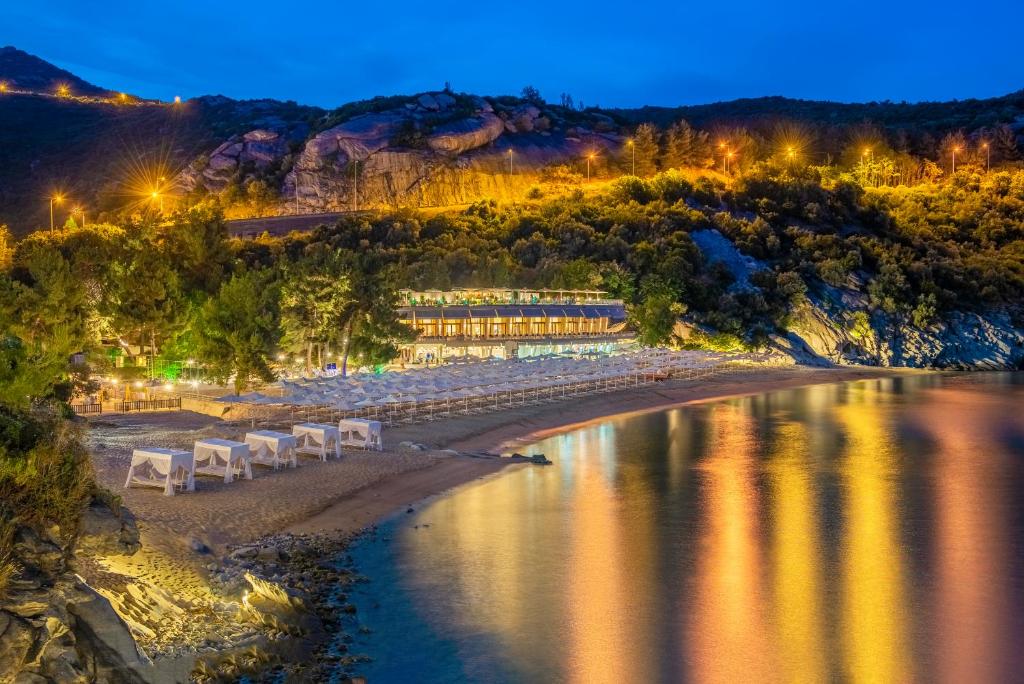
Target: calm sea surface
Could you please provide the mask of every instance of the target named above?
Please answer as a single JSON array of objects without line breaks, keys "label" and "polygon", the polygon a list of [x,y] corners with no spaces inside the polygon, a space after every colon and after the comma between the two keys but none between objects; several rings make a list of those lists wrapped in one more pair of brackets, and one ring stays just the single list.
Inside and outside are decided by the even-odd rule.
[{"label": "calm sea surface", "polygon": [[358,570],[374,579],[354,592],[360,623],[372,629],[352,647],[376,658],[360,670],[371,682],[830,682],[1004,682],[1024,680],[1024,375],[1007,373],[917,377],[817,386],[614,420],[542,441],[532,450],[546,453],[555,466],[527,466],[459,490],[387,525],[352,551]]}]

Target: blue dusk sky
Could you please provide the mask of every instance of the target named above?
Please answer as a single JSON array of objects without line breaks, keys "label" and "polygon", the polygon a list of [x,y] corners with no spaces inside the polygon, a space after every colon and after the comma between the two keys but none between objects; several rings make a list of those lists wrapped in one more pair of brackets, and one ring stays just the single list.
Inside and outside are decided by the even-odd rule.
[{"label": "blue dusk sky", "polygon": [[455,90],[489,95],[518,94],[524,85],[533,84],[551,102],[564,91],[588,105],[623,106],[691,104],[768,95],[843,101],[900,100],[914,101],[996,96],[1024,88],[1024,53],[1020,52],[1019,3],[1008,0],[956,3],[917,0],[846,2],[688,2],[684,0],[644,2],[404,2],[221,2],[23,1],[0,2],[0,42],[26,50],[103,87],[161,99],[221,94],[236,98],[267,97],[329,107],[367,97],[438,90],[449,80]]}]

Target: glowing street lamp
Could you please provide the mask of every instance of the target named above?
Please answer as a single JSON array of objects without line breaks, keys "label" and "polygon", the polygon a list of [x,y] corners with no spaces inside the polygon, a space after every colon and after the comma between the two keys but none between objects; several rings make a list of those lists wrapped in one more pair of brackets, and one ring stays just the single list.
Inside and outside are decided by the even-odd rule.
[{"label": "glowing street lamp", "polygon": [[631,175],[635,176],[635,141],[631,138],[626,141],[631,150]]},{"label": "glowing street lamp", "polygon": [[50,231],[53,232],[54,230],[54,214],[53,209],[54,203],[59,204],[63,203],[64,197],[60,193],[56,193],[49,198],[50,220]]},{"label": "glowing street lamp", "polygon": [[788,146],[786,152],[787,160],[789,164],[792,164],[795,152],[793,146]]},{"label": "glowing street lamp", "polygon": [[9,87],[7,82],[5,81],[0,81],[0,94],[6,93]]},{"label": "glowing street lamp", "polygon": [[62,83],[57,86],[56,93],[58,97],[64,98],[69,97],[71,93],[69,85],[65,83]]},{"label": "glowing street lamp", "polygon": [[990,172],[990,148],[989,143],[985,142],[980,146],[986,151],[986,173]]},{"label": "glowing street lamp", "polygon": [[589,183],[591,179],[591,162],[595,157],[595,153],[590,153],[587,157],[587,182]]},{"label": "glowing street lamp", "polygon": [[158,190],[154,189],[151,193],[150,196],[153,201],[158,203],[160,213],[163,214],[163,198],[161,194]]},{"label": "glowing street lamp", "polygon": [[958,146],[952,148],[951,152],[952,164],[951,170],[951,174],[955,174],[955,160],[956,154],[962,149]]},{"label": "glowing street lamp", "polygon": [[508,153],[509,167],[509,176],[511,177],[513,174],[513,149],[509,148],[507,152]]},{"label": "glowing street lamp", "polygon": [[726,152],[725,156],[726,164],[725,163],[726,170],[726,174],[728,174],[730,170],[730,162],[735,153],[731,150]]}]

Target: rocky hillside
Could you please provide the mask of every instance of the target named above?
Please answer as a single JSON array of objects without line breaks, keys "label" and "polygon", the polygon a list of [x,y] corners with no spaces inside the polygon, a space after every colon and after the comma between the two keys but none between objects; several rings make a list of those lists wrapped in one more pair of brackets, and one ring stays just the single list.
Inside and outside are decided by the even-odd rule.
[{"label": "rocky hillside", "polygon": [[35,56],[11,46],[0,47],[0,81],[4,82],[9,89],[42,92],[55,92],[59,84],[66,84],[73,93],[82,95],[103,96],[112,95],[111,91],[106,90],[90,83],[65,70],[59,68]]},{"label": "rocky hillside", "polygon": [[624,145],[619,122],[599,113],[587,113],[509,98],[491,98],[436,92],[405,98],[393,98],[369,103],[373,111],[327,117],[327,125],[305,137],[306,129],[295,126],[264,127],[233,136],[207,155],[201,156],[178,176],[177,187],[185,193],[221,193],[233,186],[243,191],[252,181],[263,181],[275,201],[270,211],[338,211],[360,206],[442,206],[472,202],[484,196],[500,197],[537,179],[531,173],[558,164],[579,164],[591,153],[602,160],[594,163],[594,172]]},{"label": "rocky hillside", "polygon": [[[202,97],[179,104],[134,102],[132,106],[12,94],[0,95],[0,218],[18,234],[49,224],[47,194],[60,189],[90,210],[93,221],[140,208],[159,177],[176,180],[173,192],[191,200],[209,192],[223,195],[232,217],[376,207],[458,205],[486,197],[505,199],[520,197],[531,185],[555,173],[586,174],[588,155],[596,178],[625,169],[625,141],[639,123],[649,121],[663,127],[683,117],[710,132],[741,124],[766,134],[783,122],[798,123],[813,131],[816,156],[834,159],[855,128],[870,122],[891,131],[911,131],[908,144],[916,154],[933,155],[937,136],[951,130],[1006,126],[1010,137],[1024,130],[1024,92],[991,99],[917,104],[895,103],[844,104],[773,98],[750,99],[681,108],[579,109],[514,97],[491,97],[443,92],[375,98],[327,110],[268,100],[237,101],[219,96]],[[81,92],[106,92],[13,47],[0,50],[0,80],[42,88],[62,79]]]}]

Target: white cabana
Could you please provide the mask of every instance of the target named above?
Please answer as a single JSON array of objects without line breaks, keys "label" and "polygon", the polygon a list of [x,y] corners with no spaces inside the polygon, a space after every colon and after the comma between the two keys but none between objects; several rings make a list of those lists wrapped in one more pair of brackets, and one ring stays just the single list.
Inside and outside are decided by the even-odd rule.
[{"label": "white cabana", "polygon": [[354,418],[355,419],[342,419],[339,423],[339,431],[342,445],[355,446],[379,451],[383,449],[381,436],[382,430],[382,424],[378,421]]},{"label": "white cabana", "polygon": [[298,439],[293,435],[267,430],[260,430],[247,433],[244,440],[250,451],[250,459],[252,463],[268,465],[278,470],[282,465],[297,467],[297,455]]},{"label": "white cabana", "polygon": [[340,435],[338,427],[331,425],[312,423],[301,423],[293,426],[293,435],[302,442],[295,451],[299,453],[310,454],[319,456],[321,460],[326,461],[328,449],[333,446],[336,458],[340,458]]},{"label": "white cabana", "polygon": [[245,443],[215,438],[195,441],[193,453],[194,473],[198,474],[222,477],[226,483],[231,483],[236,476],[242,476],[246,479],[252,479],[252,473],[250,461],[249,448]]},{"label": "white cabana", "polygon": [[134,449],[125,488],[129,488],[133,485],[163,487],[165,496],[173,496],[177,487],[186,491],[195,491],[194,478],[193,455],[187,451],[161,448]]}]

